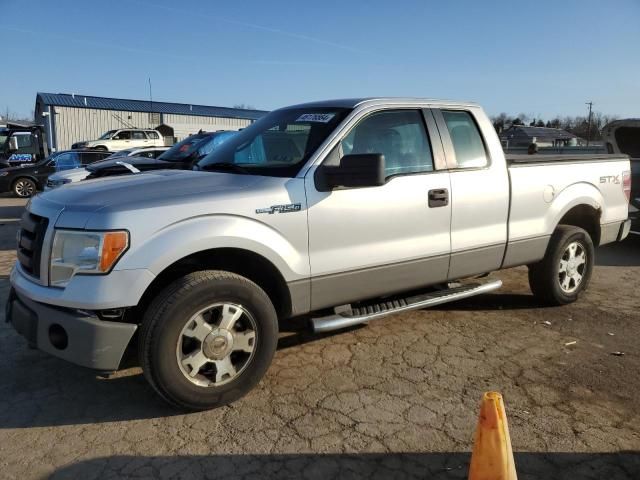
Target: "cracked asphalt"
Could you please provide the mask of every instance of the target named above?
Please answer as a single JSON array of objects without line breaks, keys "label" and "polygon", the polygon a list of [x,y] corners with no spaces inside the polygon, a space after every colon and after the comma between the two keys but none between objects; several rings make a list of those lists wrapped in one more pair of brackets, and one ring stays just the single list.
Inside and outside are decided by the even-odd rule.
[{"label": "cracked asphalt", "polygon": [[[105,479],[272,478],[466,478],[480,398],[483,391],[498,390],[504,395],[519,479],[640,479],[640,298],[640,236],[598,250],[597,265],[589,291],[575,305],[545,309],[535,303],[527,287],[524,267],[491,274],[506,283],[499,292],[434,309],[400,314],[343,332],[313,336],[293,321],[284,326],[276,357],[264,380],[247,397],[228,407],[196,414],[182,414],[163,404],[146,384],[138,367],[132,366],[107,379],[32,349],[0,318],[0,479]],[[4,305],[9,290],[8,275],[15,258],[13,240],[24,202],[6,196],[0,199],[0,299]]]}]

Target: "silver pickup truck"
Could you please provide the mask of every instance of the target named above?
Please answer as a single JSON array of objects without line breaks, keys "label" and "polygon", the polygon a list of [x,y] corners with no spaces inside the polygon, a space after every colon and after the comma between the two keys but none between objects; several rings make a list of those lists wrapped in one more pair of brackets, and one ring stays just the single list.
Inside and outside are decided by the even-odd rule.
[{"label": "silver pickup truck", "polygon": [[154,389],[171,404],[196,411],[230,403],[248,392],[264,376],[276,349],[280,320],[294,316],[311,323],[317,332],[338,329],[403,311],[440,304],[498,289],[501,282],[480,280],[487,272],[528,264],[531,289],[541,302],[558,305],[574,302],[587,286],[594,266],[594,247],[623,239],[628,234],[629,160],[625,155],[577,156],[528,156],[506,159],[490,121],[476,104],[414,99],[381,98],[340,100],[297,105],[273,111],[226,142],[198,163],[195,171],[164,171],[79,182],[36,196],[27,205],[18,238],[18,260],[12,272],[7,318],[32,346],[74,363],[105,372],[118,370],[126,348],[136,346],[143,371]]}]

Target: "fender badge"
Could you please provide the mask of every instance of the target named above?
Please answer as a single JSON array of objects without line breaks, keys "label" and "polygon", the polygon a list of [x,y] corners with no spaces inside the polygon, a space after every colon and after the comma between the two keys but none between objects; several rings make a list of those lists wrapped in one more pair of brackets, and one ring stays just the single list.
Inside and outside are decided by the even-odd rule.
[{"label": "fender badge", "polygon": [[275,205],[265,208],[256,209],[256,214],[269,213],[267,214],[281,213],[285,213],[296,212],[301,210],[301,203],[297,203],[293,204]]}]

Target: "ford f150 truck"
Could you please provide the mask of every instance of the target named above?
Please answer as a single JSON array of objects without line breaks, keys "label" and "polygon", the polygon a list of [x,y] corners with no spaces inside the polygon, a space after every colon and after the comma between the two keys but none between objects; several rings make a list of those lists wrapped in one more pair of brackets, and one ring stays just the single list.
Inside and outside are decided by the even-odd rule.
[{"label": "ford f150 truck", "polygon": [[528,156],[505,159],[498,137],[483,110],[475,104],[413,99],[382,98],[317,102],[275,110],[243,130],[198,162],[196,171],[167,170],[81,182],[38,195],[30,201],[21,222],[16,264],[12,272],[7,318],[32,346],[71,362],[105,372],[117,370],[127,346],[136,344],[143,372],[154,389],[167,401],[184,409],[206,409],[233,402],[254,387],[266,371],[276,350],[279,318],[298,317],[322,332],[370,321],[394,313],[448,302],[500,288],[501,281],[479,280],[487,272],[527,264],[532,292],[544,303],[559,305],[574,302],[587,286],[594,266],[594,247],[623,239],[628,233],[629,161],[626,155]]}]

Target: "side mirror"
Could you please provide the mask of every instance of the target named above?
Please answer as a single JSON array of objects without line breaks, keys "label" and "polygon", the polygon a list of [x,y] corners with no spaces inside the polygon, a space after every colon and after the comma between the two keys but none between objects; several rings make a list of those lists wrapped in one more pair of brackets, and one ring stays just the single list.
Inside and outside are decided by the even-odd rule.
[{"label": "side mirror", "polygon": [[19,149],[18,144],[18,140],[16,136],[11,136],[9,139],[9,151],[16,151]]},{"label": "side mirror", "polygon": [[319,168],[320,178],[320,185],[318,185],[320,191],[329,191],[338,187],[353,188],[380,186],[385,184],[385,159],[383,154],[377,154],[352,154],[343,156],[340,160],[339,166],[323,166]]}]

